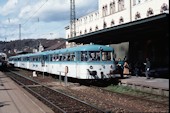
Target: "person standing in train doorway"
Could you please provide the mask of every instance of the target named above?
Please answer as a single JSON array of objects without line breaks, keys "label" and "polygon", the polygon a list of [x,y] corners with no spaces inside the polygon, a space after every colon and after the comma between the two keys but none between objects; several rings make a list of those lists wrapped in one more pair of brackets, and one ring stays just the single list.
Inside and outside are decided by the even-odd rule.
[{"label": "person standing in train doorway", "polygon": [[150,69],[151,65],[149,58],[146,58],[146,63],[144,63],[145,67],[145,75],[147,79],[150,79],[149,74]]}]

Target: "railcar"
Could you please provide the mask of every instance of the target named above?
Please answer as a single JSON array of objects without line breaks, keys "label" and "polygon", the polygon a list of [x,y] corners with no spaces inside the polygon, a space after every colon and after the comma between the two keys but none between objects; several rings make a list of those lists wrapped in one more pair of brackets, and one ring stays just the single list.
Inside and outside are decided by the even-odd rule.
[{"label": "railcar", "polygon": [[7,62],[7,55],[4,53],[0,53],[0,66],[6,66]]},{"label": "railcar", "polygon": [[9,60],[10,63],[14,64],[14,66],[37,71],[44,72],[56,75],[66,76],[71,78],[75,78],[81,80],[98,80],[109,79],[114,77],[115,63],[113,56],[114,56],[114,50],[112,47],[100,45],[83,45],[81,46],[80,46],[69,48],[62,49],[50,51],[41,52],[30,54],[21,55],[10,57]]}]

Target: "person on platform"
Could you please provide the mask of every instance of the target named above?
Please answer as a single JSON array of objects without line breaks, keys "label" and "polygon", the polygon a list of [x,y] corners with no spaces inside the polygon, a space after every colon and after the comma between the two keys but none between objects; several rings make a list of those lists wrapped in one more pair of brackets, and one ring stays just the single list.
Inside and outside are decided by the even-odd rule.
[{"label": "person on platform", "polygon": [[121,78],[123,78],[123,73],[124,65],[124,61],[121,60],[121,58],[118,59],[118,65],[117,63],[118,68]]},{"label": "person on platform", "polygon": [[151,64],[149,58],[146,58],[146,63],[144,63],[145,67],[145,74],[147,79],[150,79],[149,75],[150,67],[151,69]]},{"label": "person on platform", "polygon": [[130,76],[129,65],[127,60],[125,60],[123,67],[123,75],[127,77]]}]

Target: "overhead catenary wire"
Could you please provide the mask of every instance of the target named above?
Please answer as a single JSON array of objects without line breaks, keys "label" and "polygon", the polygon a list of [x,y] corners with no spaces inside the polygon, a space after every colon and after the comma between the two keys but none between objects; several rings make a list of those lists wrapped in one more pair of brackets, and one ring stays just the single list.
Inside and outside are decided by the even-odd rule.
[{"label": "overhead catenary wire", "polygon": [[[21,23],[23,24],[18,24],[24,26],[36,13],[49,1],[47,0],[34,12],[25,22]],[[15,30],[11,33],[9,33],[13,36],[17,31]],[[10,21],[9,18],[8,20]],[[18,27],[17,25],[16,28]],[[32,24],[31,25],[32,27]],[[3,26],[3,28],[4,28],[4,27]],[[10,28],[11,28],[11,27],[10,26]]]},{"label": "overhead catenary wire", "polygon": [[48,1],[49,0],[45,0],[47,1],[45,2],[32,14],[22,25],[24,25],[37,13]]}]

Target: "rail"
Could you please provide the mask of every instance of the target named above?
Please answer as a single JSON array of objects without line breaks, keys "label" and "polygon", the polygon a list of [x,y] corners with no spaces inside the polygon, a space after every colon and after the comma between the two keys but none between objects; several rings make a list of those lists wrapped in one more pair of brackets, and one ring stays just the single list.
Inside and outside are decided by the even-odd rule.
[{"label": "rail", "polygon": [[15,76],[11,75],[8,77],[10,77],[15,81],[22,86],[36,97],[48,106],[57,113],[59,112],[64,113],[68,113],[68,112],[72,113],[79,112],[87,112],[104,113],[106,112],[96,107],[78,99],[69,95],[67,95],[57,90],[52,89],[35,81],[31,79],[21,75],[15,72],[11,71],[10,72],[12,73],[19,76]]}]

